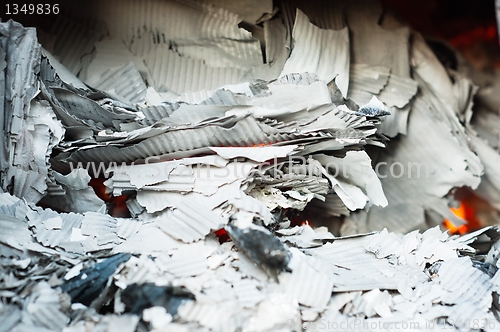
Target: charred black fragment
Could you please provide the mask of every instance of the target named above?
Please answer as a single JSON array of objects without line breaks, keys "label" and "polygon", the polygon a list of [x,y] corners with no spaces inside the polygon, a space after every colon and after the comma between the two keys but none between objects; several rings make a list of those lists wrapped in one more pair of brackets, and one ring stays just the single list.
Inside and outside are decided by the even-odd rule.
[{"label": "charred black fragment", "polygon": [[225,229],[238,249],[242,251],[252,260],[256,263],[267,268],[272,271],[277,272],[288,270],[288,265],[291,255],[287,248],[282,244],[280,240],[276,237],[264,227],[254,226],[250,228],[241,229],[233,225],[229,224]]},{"label": "charred black fragment", "polygon": [[179,287],[169,286],[160,286],[150,283],[144,284],[133,284],[128,286],[121,294],[121,300],[125,305],[126,311],[131,313],[140,315],[144,309],[156,306],[161,306],[165,308],[167,312],[174,316],[177,314],[178,307],[185,301],[195,299],[194,295],[185,289]]},{"label": "charred black fragment", "polygon": [[471,259],[473,266],[474,267],[486,274],[491,278],[495,275],[498,270],[498,268],[494,265],[490,263],[486,262],[482,262],[478,260],[474,259]]},{"label": "charred black fragment", "polygon": [[356,115],[362,116],[377,117],[386,116],[392,114],[390,112],[383,109],[372,107],[361,107],[356,113]]},{"label": "charred black fragment", "polygon": [[121,253],[108,258],[86,270],[82,270],[79,275],[72,278],[60,286],[62,290],[70,295],[72,303],[81,303],[88,306],[96,299],[98,298],[106,286],[108,279],[116,270],[119,265],[129,260],[132,255],[130,254]]}]

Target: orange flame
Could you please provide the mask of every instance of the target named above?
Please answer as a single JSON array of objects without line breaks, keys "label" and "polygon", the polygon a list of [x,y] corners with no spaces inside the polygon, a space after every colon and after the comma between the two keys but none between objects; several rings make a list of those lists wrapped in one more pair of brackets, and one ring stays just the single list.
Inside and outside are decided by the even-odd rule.
[{"label": "orange flame", "polygon": [[462,235],[471,232],[480,228],[481,224],[480,220],[476,216],[476,210],[472,203],[466,200],[461,201],[459,208],[450,208],[454,215],[466,222],[463,225],[457,226],[453,224],[450,220],[446,219],[443,222],[443,226],[449,230],[450,234],[458,234]]}]

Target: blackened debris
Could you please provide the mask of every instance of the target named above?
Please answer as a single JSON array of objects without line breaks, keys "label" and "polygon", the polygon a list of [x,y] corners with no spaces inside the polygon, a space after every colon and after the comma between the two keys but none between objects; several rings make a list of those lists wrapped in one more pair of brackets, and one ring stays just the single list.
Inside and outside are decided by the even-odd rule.
[{"label": "blackened debris", "polygon": [[150,283],[144,284],[133,284],[128,286],[121,294],[121,300],[125,305],[126,311],[131,313],[140,315],[144,309],[156,306],[162,306],[173,316],[176,316],[178,307],[185,301],[195,299],[194,295],[185,289],[183,288],[171,286],[160,286]]},{"label": "blackened debris", "polygon": [[472,261],[473,266],[489,276],[491,278],[495,275],[498,269],[495,265],[492,264],[487,262],[482,262],[474,259],[470,260]]},{"label": "blackened debris", "polygon": [[226,230],[233,241],[237,248],[245,253],[256,263],[264,266],[271,270],[276,272],[288,270],[288,266],[291,256],[290,252],[287,249],[275,236],[264,227],[254,226],[250,228],[241,229],[230,224],[226,228]]},{"label": "blackened debris", "polygon": [[386,110],[381,108],[371,107],[361,107],[356,113],[356,115],[363,116],[375,117],[379,117],[388,115],[392,114],[390,112]]},{"label": "blackened debris", "polygon": [[79,275],[72,278],[60,286],[63,292],[67,292],[71,297],[72,303],[81,303],[88,306],[96,299],[97,299],[106,286],[108,279],[116,270],[119,265],[129,260],[132,255],[130,254],[121,253],[108,258],[86,270],[82,270]]}]

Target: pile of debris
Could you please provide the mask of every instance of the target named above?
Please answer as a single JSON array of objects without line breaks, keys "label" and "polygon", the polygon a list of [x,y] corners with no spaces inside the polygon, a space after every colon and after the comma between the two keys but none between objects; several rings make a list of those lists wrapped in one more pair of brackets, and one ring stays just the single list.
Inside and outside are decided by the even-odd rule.
[{"label": "pile of debris", "polygon": [[[459,64],[454,68],[445,67],[422,37],[371,1],[338,1],[315,5],[286,1],[273,8],[271,1],[256,1],[251,7],[183,1],[77,2],[54,22],[50,31],[25,27],[13,21],[0,24],[0,55],[3,141],[0,162],[0,184],[4,192],[0,197],[1,330],[140,330],[144,329],[250,331],[350,329],[384,330],[411,323],[415,329],[444,328],[496,330],[498,314],[500,233],[492,226],[457,239],[438,229],[444,217],[458,225],[463,222],[450,211],[452,189],[468,185],[493,206],[500,210],[500,174],[495,168],[500,159],[493,123],[498,123],[498,79],[477,73],[451,48],[445,54]],[[474,95],[482,102],[472,110]]]}]

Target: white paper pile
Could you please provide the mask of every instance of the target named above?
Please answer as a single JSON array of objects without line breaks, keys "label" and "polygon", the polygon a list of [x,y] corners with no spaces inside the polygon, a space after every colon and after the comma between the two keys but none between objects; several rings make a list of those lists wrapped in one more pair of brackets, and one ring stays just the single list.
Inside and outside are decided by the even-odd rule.
[{"label": "white paper pile", "polygon": [[[226,1],[78,1],[55,19],[49,32],[24,27],[13,21],[0,24],[0,75],[3,139],[0,161],[0,234],[0,330],[165,330],[266,331],[367,330],[416,329],[496,330],[499,326],[499,231],[491,226],[460,238],[450,236],[437,227],[446,217],[457,225],[462,221],[450,212],[450,191],[468,185],[499,210],[500,185],[498,143],[492,122],[498,120],[498,79],[489,89],[470,68],[446,69],[422,37],[371,1],[332,1],[327,4],[296,1],[276,2],[258,0],[249,6]],[[473,111],[472,100],[476,92],[480,103]],[[130,218],[115,212],[126,207]]]},{"label": "white paper pile", "polygon": [[[499,281],[500,233],[496,227],[489,227],[462,237],[451,237],[437,228],[400,235],[386,231],[350,237],[335,237],[321,228],[315,230],[306,225],[276,232],[279,242],[289,244],[290,260],[285,271],[279,273],[276,279],[254,263],[231,242],[221,243],[212,235],[189,244],[170,238],[169,242],[158,242],[154,248],[134,246],[136,254],[96,255],[92,257],[70,253],[72,246],[61,241],[54,249],[38,245],[50,236],[53,243],[71,220],[81,219],[80,237],[86,233],[85,220],[92,215],[47,217],[38,224],[31,221],[40,211],[7,194],[2,194],[2,235],[0,241],[2,260],[1,297],[7,300],[2,306],[1,325],[12,331],[45,328],[52,331],[76,331],[82,328],[110,328],[109,323],[132,331],[141,326],[155,329],[224,330],[295,331],[304,328],[309,331],[323,330],[326,323],[333,331],[342,324],[354,324],[355,329],[386,330],[407,324],[418,330],[428,330],[432,327],[463,331],[476,330],[494,331],[500,322],[496,318],[498,303]],[[109,243],[104,247],[118,253],[127,242],[135,243],[134,237]],[[152,235],[142,241],[155,242],[153,235],[163,232],[145,225],[135,235],[145,231]],[[105,224],[100,222],[101,230],[93,233],[106,237]],[[82,244],[100,243],[99,238],[91,240],[87,237]],[[262,246],[268,240],[261,236]],[[30,231],[27,225],[35,225]]]}]

